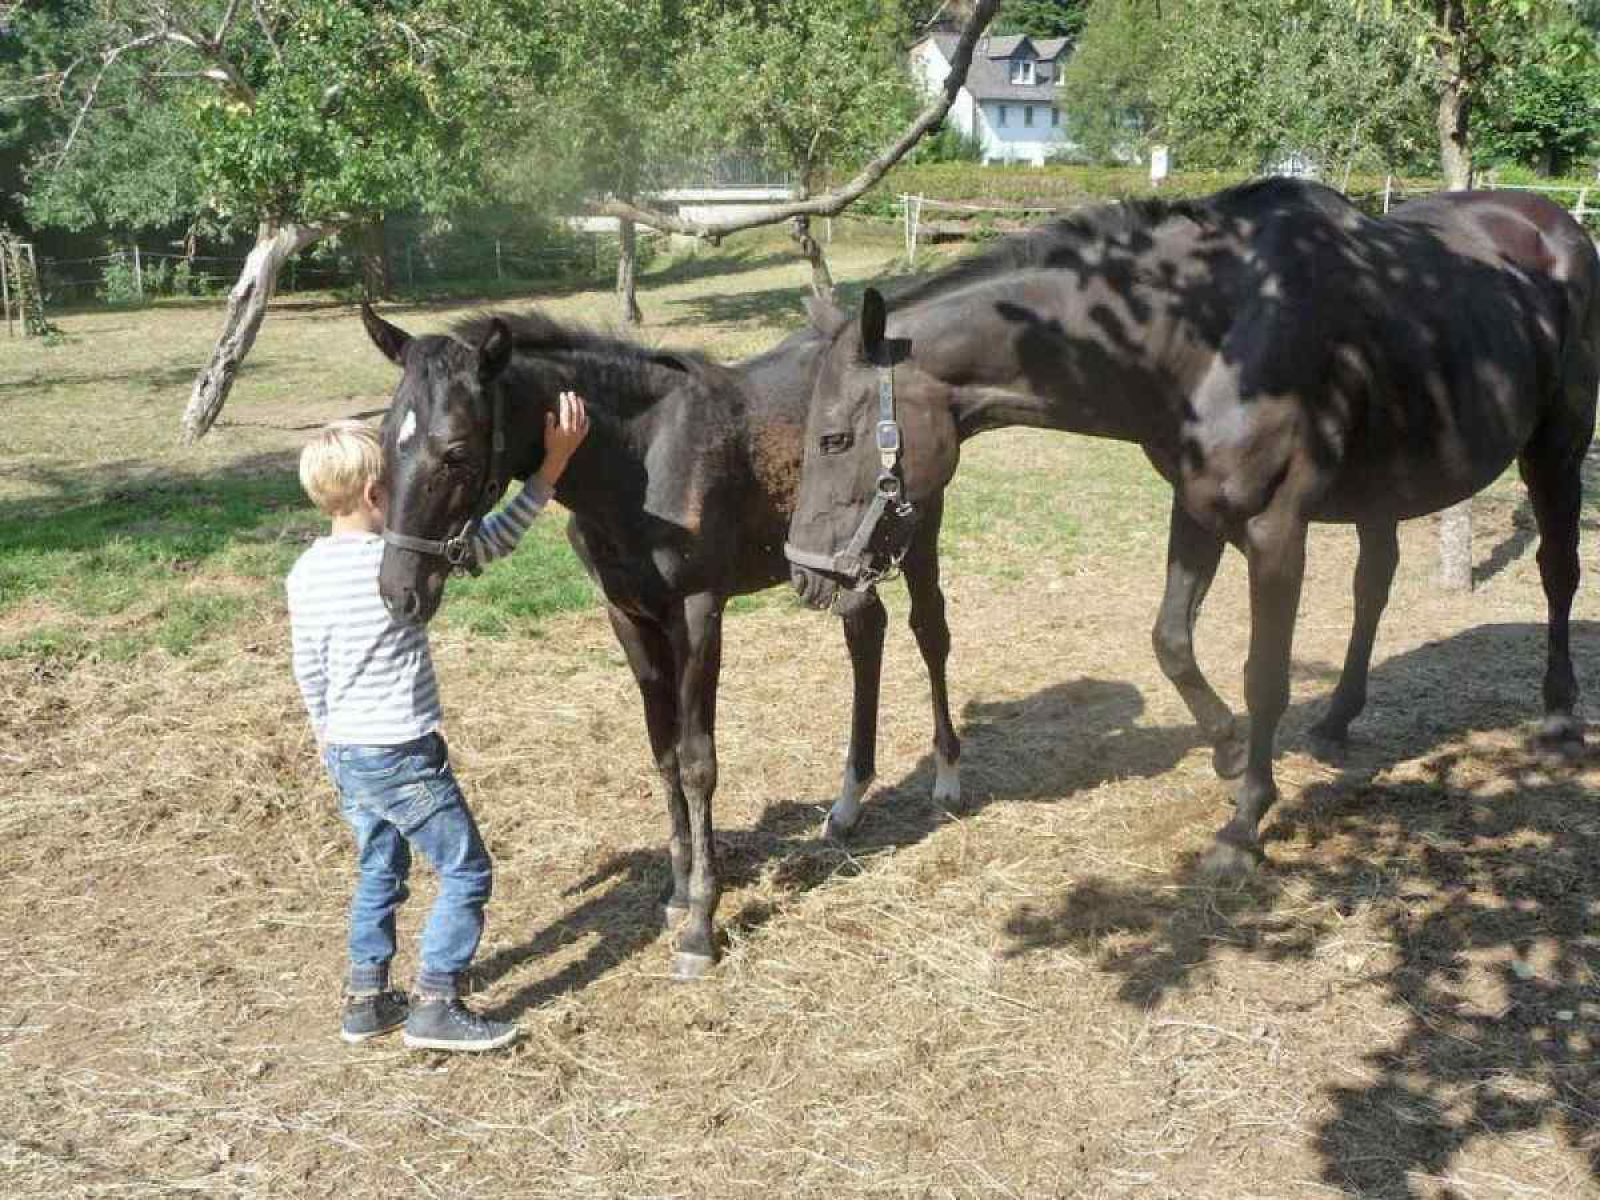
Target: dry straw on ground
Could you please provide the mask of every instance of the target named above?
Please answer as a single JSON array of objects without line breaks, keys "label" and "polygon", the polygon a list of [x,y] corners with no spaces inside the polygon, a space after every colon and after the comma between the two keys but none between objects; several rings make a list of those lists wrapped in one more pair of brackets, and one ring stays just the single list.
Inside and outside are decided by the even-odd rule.
[{"label": "dry straw on ground", "polygon": [[[190,659],[151,654],[131,664],[0,660],[0,755],[9,785],[0,807],[0,874],[7,891],[0,960],[0,1191],[9,1196],[842,1197],[1600,1197],[1600,1130],[1597,760],[1548,765],[1525,748],[1542,666],[1542,603],[1533,560],[1509,503],[1485,504],[1478,534],[1498,568],[1470,598],[1432,594],[1430,526],[1411,526],[1359,740],[1337,763],[1311,756],[1303,734],[1343,655],[1354,540],[1346,530],[1316,533],[1266,868],[1243,888],[1203,887],[1191,864],[1226,814],[1226,793],[1148,647],[1163,558],[1161,530],[1096,542],[1064,564],[1032,558],[1006,578],[957,560],[947,572],[967,806],[951,814],[933,807],[926,686],[896,590],[881,721],[880,778],[855,841],[829,846],[816,836],[841,765],[849,671],[835,624],[781,602],[730,618],[719,726],[724,962],[703,985],[673,986],[654,914],[665,835],[632,683],[599,612],[552,619],[537,639],[488,640],[443,631],[436,647],[456,757],[498,863],[489,934],[475,978],[478,1004],[521,1021],[527,1036],[512,1053],[470,1061],[407,1053],[393,1042],[348,1049],[334,1035],[350,857],[288,678],[282,605],[268,606]],[[1071,481],[1135,466],[1127,449],[1011,432],[975,441],[967,468],[1061,469],[1059,504],[1091,529],[1098,513]],[[1231,697],[1244,649],[1242,568],[1230,555],[1201,625],[1201,659]],[[1592,584],[1584,585],[1574,646],[1592,697],[1600,683]],[[405,913],[406,962],[431,889],[423,884]]]}]

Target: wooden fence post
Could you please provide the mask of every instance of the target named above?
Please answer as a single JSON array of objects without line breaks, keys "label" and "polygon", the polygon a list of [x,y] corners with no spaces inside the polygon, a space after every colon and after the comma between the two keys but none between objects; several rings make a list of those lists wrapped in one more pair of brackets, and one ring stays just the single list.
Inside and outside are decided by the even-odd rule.
[{"label": "wooden fence post", "polygon": [[132,245],[134,273],[134,285],[137,298],[142,301],[144,296],[141,253],[138,245],[136,241]]},{"label": "wooden fence post", "polygon": [[1386,174],[1383,201],[1383,213],[1387,214],[1390,209],[1392,186],[1393,178],[1391,174]]}]

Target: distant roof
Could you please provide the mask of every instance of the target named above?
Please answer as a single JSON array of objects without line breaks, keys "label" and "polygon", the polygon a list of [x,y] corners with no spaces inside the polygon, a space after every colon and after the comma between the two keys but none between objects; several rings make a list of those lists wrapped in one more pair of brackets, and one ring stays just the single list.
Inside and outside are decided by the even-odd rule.
[{"label": "distant roof", "polygon": [[[1034,39],[1024,35],[981,38],[968,71],[965,88],[978,100],[1010,100],[1051,102],[1055,94],[1055,80],[1062,65],[1058,62],[1072,46],[1069,38]],[[1018,59],[1038,59],[1037,82],[1031,85],[1013,84],[1010,79],[1011,61]],[[924,40],[933,41],[947,61],[953,58],[958,39],[957,35],[937,33]]]}]

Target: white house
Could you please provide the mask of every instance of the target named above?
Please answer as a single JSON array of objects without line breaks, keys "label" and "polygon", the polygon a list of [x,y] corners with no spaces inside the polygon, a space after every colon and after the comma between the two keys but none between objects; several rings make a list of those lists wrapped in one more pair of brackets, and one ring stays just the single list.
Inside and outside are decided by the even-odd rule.
[{"label": "white house", "polygon": [[[1069,39],[1011,35],[979,38],[963,88],[959,91],[946,120],[957,129],[981,142],[985,162],[1028,162],[1039,166],[1054,153],[1074,148],[1065,130],[1057,99],[1060,75],[1071,48]],[[948,76],[958,36],[940,32],[923,37],[910,50],[913,72],[931,92],[939,90]]]}]

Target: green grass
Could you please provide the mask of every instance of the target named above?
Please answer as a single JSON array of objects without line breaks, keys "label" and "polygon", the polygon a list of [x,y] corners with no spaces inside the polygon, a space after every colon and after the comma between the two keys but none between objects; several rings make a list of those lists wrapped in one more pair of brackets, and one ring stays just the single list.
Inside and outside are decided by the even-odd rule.
[{"label": "green grass", "polygon": [[[380,413],[394,385],[394,369],[369,346],[352,306],[293,298],[270,314],[217,430],[195,448],[178,448],[172,438],[194,369],[208,355],[219,307],[191,302],[62,315],[65,345],[9,344],[0,395],[10,417],[0,433],[0,656],[43,661],[132,658],[152,651],[192,657],[222,632],[265,619],[282,621],[282,576],[325,524],[299,491],[294,460],[307,434],[332,417]],[[1029,431],[1006,431],[969,442],[947,506],[943,551],[966,569],[999,579],[1017,579],[1039,562],[1059,569],[1076,557],[1165,531],[1167,492],[1135,448]],[[801,323],[808,273],[781,235],[771,232],[660,260],[641,282],[645,343],[693,346],[730,360],[765,349]],[[563,519],[538,521],[519,552],[472,579],[451,580],[440,624],[484,638],[536,637],[548,617],[595,606],[598,595],[566,543]],[[841,221],[829,255],[846,301],[896,267],[900,243],[863,223]],[[560,287],[511,299],[538,302],[560,317],[605,325],[614,313],[610,289]],[[414,333],[437,331],[474,306],[399,305],[390,318]],[[797,602],[780,586],[730,603],[734,616]],[[941,250],[918,266],[955,257]]]}]

